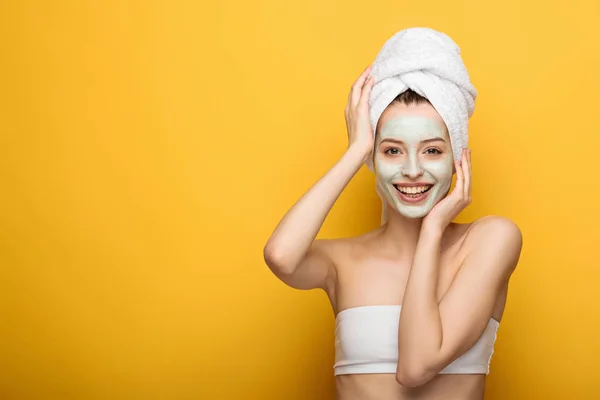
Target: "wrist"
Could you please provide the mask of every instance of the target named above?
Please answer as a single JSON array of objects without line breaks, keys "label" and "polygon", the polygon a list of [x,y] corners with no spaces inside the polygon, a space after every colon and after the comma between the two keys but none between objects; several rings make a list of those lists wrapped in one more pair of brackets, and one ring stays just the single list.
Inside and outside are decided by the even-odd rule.
[{"label": "wrist", "polygon": [[441,238],[443,234],[444,228],[438,225],[424,223],[421,227],[421,232],[419,233],[423,236],[433,239],[441,239]]},{"label": "wrist", "polygon": [[363,162],[367,160],[367,159],[370,155],[372,150],[372,146],[354,143],[350,144],[347,150],[348,153],[355,154],[360,157],[362,158]]}]

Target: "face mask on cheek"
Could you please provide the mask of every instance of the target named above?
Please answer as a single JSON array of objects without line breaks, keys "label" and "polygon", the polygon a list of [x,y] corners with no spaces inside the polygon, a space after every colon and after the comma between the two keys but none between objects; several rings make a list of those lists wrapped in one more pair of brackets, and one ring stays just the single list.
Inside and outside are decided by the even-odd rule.
[{"label": "face mask on cheek", "polygon": [[[453,158],[449,138],[444,128],[436,121],[430,118],[418,116],[399,116],[390,120],[382,127],[378,139],[375,157],[375,164],[377,184],[386,201],[391,205],[401,214],[409,218],[421,218],[427,215],[436,204],[447,195],[451,185],[453,170]],[[409,183],[421,183],[432,186],[421,195],[410,193],[401,194],[396,187]],[[446,141],[446,149],[443,154],[432,155],[426,153],[427,149],[441,147],[434,142],[430,144],[420,142],[433,138],[440,138]],[[385,154],[386,148],[398,148],[401,154]],[[411,192],[420,190],[416,188],[406,188],[402,190]],[[396,140],[403,141],[403,146],[389,140]],[[386,143],[380,144],[387,139]]]}]

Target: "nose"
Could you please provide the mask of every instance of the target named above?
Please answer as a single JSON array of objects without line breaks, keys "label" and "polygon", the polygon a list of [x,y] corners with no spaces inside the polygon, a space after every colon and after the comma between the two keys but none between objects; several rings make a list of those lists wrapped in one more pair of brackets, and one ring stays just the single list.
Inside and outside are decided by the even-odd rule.
[{"label": "nose", "polygon": [[423,175],[423,169],[421,166],[417,156],[415,155],[410,155],[407,160],[402,169],[402,175],[410,179],[417,179]]}]

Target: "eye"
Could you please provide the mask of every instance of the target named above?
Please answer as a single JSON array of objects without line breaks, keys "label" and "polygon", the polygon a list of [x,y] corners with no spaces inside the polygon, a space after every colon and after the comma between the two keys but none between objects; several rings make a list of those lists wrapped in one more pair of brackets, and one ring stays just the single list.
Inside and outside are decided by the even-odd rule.
[{"label": "eye", "polygon": [[391,147],[393,148],[389,148],[383,153],[391,155],[396,155],[400,154],[400,150],[397,148]]},{"label": "eye", "polygon": [[443,154],[441,153],[443,152],[436,148],[429,148],[425,150],[425,153],[432,155],[439,154]]}]

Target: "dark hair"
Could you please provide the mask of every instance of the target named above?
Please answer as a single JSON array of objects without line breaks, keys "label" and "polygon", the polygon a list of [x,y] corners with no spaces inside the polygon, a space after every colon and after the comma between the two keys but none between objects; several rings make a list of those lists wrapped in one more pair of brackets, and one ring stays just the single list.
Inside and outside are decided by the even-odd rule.
[{"label": "dark hair", "polygon": [[417,104],[425,102],[430,103],[428,99],[420,95],[411,89],[408,89],[399,95],[392,101],[397,101],[405,104],[406,105]]}]

